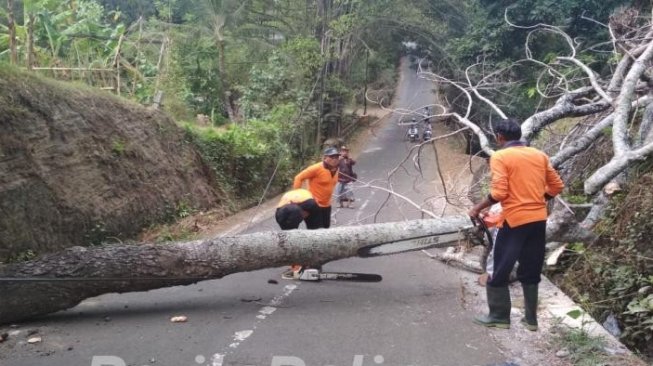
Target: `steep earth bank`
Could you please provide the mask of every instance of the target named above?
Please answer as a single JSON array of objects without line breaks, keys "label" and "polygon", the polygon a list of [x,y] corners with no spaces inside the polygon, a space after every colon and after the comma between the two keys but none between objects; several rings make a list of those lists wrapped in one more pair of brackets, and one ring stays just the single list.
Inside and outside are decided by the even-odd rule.
[{"label": "steep earth bank", "polygon": [[170,118],[160,112],[121,99],[110,94],[82,86],[75,86],[40,78],[3,66],[0,75],[0,261],[51,251],[76,245],[87,245],[109,240],[119,241],[133,236],[150,223],[164,220],[190,208],[207,208],[217,205],[222,197],[208,168],[193,148],[185,142],[183,133]]}]

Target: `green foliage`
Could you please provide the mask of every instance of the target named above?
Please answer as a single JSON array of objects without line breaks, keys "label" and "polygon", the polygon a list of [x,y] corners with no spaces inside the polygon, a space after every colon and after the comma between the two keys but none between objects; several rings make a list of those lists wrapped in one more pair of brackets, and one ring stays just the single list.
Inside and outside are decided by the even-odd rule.
[{"label": "green foliage", "polygon": [[330,28],[334,31],[334,36],[339,38],[343,37],[349,33],[361,23],[361,19],[359,19],[357,14],[353,14],[345,14],[332,21],[330,24]]},{"label": "green foliage", "polygon": [[174,222],[180,219],[182,219],[191,215],[195,212],[195,209],[188,204],[188,202],[182,200],[178,202],[173,204],[167,204],[165,208],[163,213],[162,218],[165,222]]},{"label": "green foliage", "polygon": [[[651,342],[653,337],[653,293],[646,296],[639,296],[630,301],[627,306],[627,310],[622,314],[624,317],[624,323],[627,327],[621,337],[625,339],[642,339],[646,342]],[[652,287],[648,284],[648,290]]]},{"label": "green foliage", "polygon": [[213,127],[198,127],[192,124],[185,124],[184,128],[191,141],[197,144],[203,156],[211,165],[216,173],[238,200],[250,200],[261,197],[271,178],[271,188],[277,191],[286,188],[294,171],[289,146],[292,136],[288,131],[289,113],[294,113],[294,109],[287,106],[276,109],[267,119],[259,120],[251,120],[243,125],[231,125],[226,129],[217,129]]},{"label": "green foliage", "polygon": [[174,231],[167,227],[164,227],[159,235],[157,236],[155,240],[157,243],[168,242],[184,241],[191,240],[195,239],[196,233],[191,230],[187,228],[179,229],[181,230]]},{"label": "green foliage", "polygon": [[590,199],[591,198],[586,195],[582,194],[564,194],[563,196],[566,201],[572,204],[579,204],[588,203]]},{"label": "green foliage", "polygon": [[[460,7],[465,9],[463,16],[466,20],[462,32],[452,34],[445,44],[447,52],[457,66],[451,72],[460,74],[466,66],[478,63],[484,64],[477,74],[471,69],[472,81],[487,77],[487,70],[498,70],[506,68],[498,77],[494,84],[500,86],[494,90],[484,90],[484,94],[503,109],[508,115],[523,119],[530,115],[548,101],[540,98],[534,87],[539,80],[540,86],[545,85],[548,77],[542,68],[531,63],[518,65],[513,63],[526,57],[525,43],[529,34],[528,44],[531,57],[543,63],[557,62],[557,56],[567,56],[571,52],[564,38],[557,34],[532,27],[538,24],[547,24],[559,27],[573,39],[582,42],[578,46],[579,50],[587,49],[610,38],[606,32],[606,28],[587,18],[606,22],[614,9],[623,5],[630,5],[631,1],[615,0],[567,0],[563,1],[549,0],[544,1],[528,0],[508,1],[468,0]],[[609,52],[601,53],[593,52],[578,52],[577,57],[591,67],[604,63],[614,56]],[[559,68],[568,80],[585,79],[582,71],[575,65],[562,63]],[[479,114],[478,120],[488,119],[493,112],[484,106],[474,106],[474,113]],[[530,28],[519,28],[510,26],[504,19],[504,15],[514,24]],[[596,69],[597,74],[612,72],[608,69]],[[448,98],[455,99],[456,95]]]},{"label": "green foliage", "polygon": [[557,348],[563,348],[569,350],[569,359],[572,364],[578,366],[589,366],[602,365],[608,361],[609,357],[604,351],[605,340],[600,337],[594,337],[588,334],[585,329],[563,329],[554,336],[553,340]]},{"label": "green foliage", "polygon": [[25,262],[33,259],[36,258],[37,254],[32,250],[28,249],[15,254],[11,256],[6,259],[6,263],[14,263]]},{"label": "green foliage", "polygon": [[104,223],[100,222],[95,222],[97,223],[92,223],[90,228],[85,235],[85,242],[91,245],[101,245],[105,243],[111,234],[107,230]]},{"label": "green foliage", "polygon": [[604,218],[594,230],[601,234],[601,239],[591,246],[575,244],[569,246],[568,254],[573,254],[573,261],[571,256],[564,260],[573,262],[564,277],[571,280],[562,284],[567,292],[574,294],[575,299],[583,303],[587,311],[600,320],[612,314],[618,319],[622,332],[620,340],[632,348],[646,353],[653,336],[653,268],[650,259],[653,255],[649,242],[653,231],[653,224],[650,219],[653,214],[653,194],[649,188],[653,181],[653,176],[646,170],[630,184],[628,191],[613,196]]},{"label": "green foliage", "polygon": [[573,242],[575,243],[570,243],[568,246],[568,250],[569,250],[578,254],[584,254],[587,248],[586,247],[584,243],[580,242]]},{"label": "green foliage", "polygon": [[114,155],[119,156],[123,155],[123,154],[125,151],[125,145],[124,141],[120,140],[114,140],[112,144],[112,151]]},{"label": "green foliage", "polygon": [[[592,247],[583,246],[581,250],[574,246],[569,246],[579,257],[578,266],[572,268],[568,275],[575,278],[573,287],[572,292],[582,288],[583,294],[575,299],[584,298],[590,312],[598,319],[603,319],[610,314],[615,314],[623,331],[620,337],[621,341],[634,349],[645,351],[653,338],[653,274],[653,268],[650,261],[651,253],[649,241],[653,228],[650,218],[653,213],[653,195],[650,191],[651,177],[648,173],[643,175],[630,187],[630,191],[614,197],[605,217],[596,230],[604,236],[599,244]],[[600,300],[601,306],[592,305]]]},{"label": "green foliage", "polygon": [[527,88],[527,94],[528,98],[535,98],[537,95],[537,89],[534,87],[531,87]]},{"label": "green foliage", "polygon": [[278,50],[273,51],[265,64],[255,66],[251,71],[248,86],[242,88],[241,105],[246,116],[252,118],[261,118],[271,111],[278,104],[293,104],[299,108],[306,102],[312,86],[311,79],[316,71],[320,66],[322,61],[319,50],[319,44],[313,39],[298,38],[289,42]]},{"label": "green foliage", "polygon": [[581,315],[582,317],[583,313],[582,310],[578,309],[573,310],[569,311],[566,315],[572,318],[573,319],[578,319]]},{"label": "green foliage", "polygon": [[598,307],[587,301],[590,310],[599,318],[605,317],[609,313],[616,313],[623,330],[620,339],[624,343],[636,348],[642,348],[653,338],[653,303],[651,303],[651,277],[643,274],[630,263],[620,264],[615,266],[612,262],[597,258],[595,253],[585,252],[586,260],[591,263],[597,280],[590,285],[595,286],[591,291],[591,297],[596,299],[595,291],[602,300],[602,306]]},{"label": "green foliage", "polygon": [[319,68],[324,60],[320,53],[319,44],[314,38],[298,37],[287,42],[279,48],[279,52],[287,58],[286,61],[293,64],[290,64],[297,74],[305,78],[310,78]]},{"label": "green foliage", "polygon": [[188,216],[192,214],[193,211],[191,207],[185,202],[180,202],[177,206],[177,217],[182,218],[188,217]]}]

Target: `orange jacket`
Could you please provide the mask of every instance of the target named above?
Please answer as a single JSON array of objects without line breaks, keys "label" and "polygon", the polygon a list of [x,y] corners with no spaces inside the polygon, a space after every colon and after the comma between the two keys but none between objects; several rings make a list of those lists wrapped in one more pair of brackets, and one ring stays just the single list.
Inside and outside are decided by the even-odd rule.
[{"label": "orange jacket", "polygon": [[501,202],[503,217],[510,226],[514,227],[533,222],[546,220],[547,216],[545,194],[552,197],[560,193],[564,189],[564,184],[558,174],[550,164],[548,156],[535,148],[519,145],[505,148],[494,153],[490,159],[491,177],[491,183],[490,198],[495,201]]},{"label": "orange jacket", "polygon": [[338,180],[337,170],[332,176],[332,172],[329,169],[325,168],[323,162],[319,162],[308,167],[294,177],[293,189],[301,188],[304,180],[308,180],[308,189],[319,207],[331,207],[331,199],[334,188]]}]

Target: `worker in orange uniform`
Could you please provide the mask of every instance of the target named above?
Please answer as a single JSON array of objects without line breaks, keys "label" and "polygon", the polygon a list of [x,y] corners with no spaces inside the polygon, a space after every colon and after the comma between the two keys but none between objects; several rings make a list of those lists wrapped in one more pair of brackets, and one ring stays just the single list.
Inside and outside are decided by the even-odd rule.
[{"label": "worker in orange uniform", "polygon": [[537,318],[538,286],[544,261],[546,239],[545,235],[547,215],[546,201],[560,193],[565,186],[559,175],[552,166],[546,154],[534,148],[526,146],[521,140],[521,127],[518,121],[511,119],[499,121],[495,129],[497,143],[502,147],[490,157],[491,180],[490,193],[485,199],[469,210],[468,214],[472,217],[478,217],[481,211],[500,201],[502,208],[502,217],[498,224],[499,228],[493,249],[492,273],[488,280],[486,287],[489,314],[476,317],[473,322],[480,325],[506,329],[510,327],[511,298],[508,285],[511,271],[518,260],[517,278],[523,287],[525,315],[521,322],[529,331],[536,331],[538,327]]},{"label": "worker in orange uniform", "polygon": [[319,228],[329,228],[331,221],[331,200],[334,189],[338,181],[338,170],[340,154],[336,148],[329,147],[324,150],[323,156],[323,160],[308,167],[295,176],[293,186],[294,189],[302,188],[304,180],[308,182],[308,190],[312,195],[318,207],[316,216],[318,221]]}]

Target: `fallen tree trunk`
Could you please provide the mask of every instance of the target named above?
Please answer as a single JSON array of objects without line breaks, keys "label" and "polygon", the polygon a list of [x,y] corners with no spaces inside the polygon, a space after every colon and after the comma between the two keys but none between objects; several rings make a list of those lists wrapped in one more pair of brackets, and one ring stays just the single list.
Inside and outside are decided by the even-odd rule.
[{"label": "fallen tree trunk", "polygon": [[[187,285],[236,273],[286,265],[290,263],[321,264],[335,260],[359,255],[362,248],[383,244],[394,252],[424,249],[425,243],[432,247],[447,247],[467,238],[474,229],[468,217],[457,216],[448,218],[332,228],[327,230],[299,230],[259,233],[180,243],[128,245],[116,245],[101,247],[75,247],[28,262],[0,266],[0,324],[14,322],[72,307],[85,299],[107,293],[119,293],[148,290],[179,285]],[[374,255],[388,253],[381,251]]]}]

